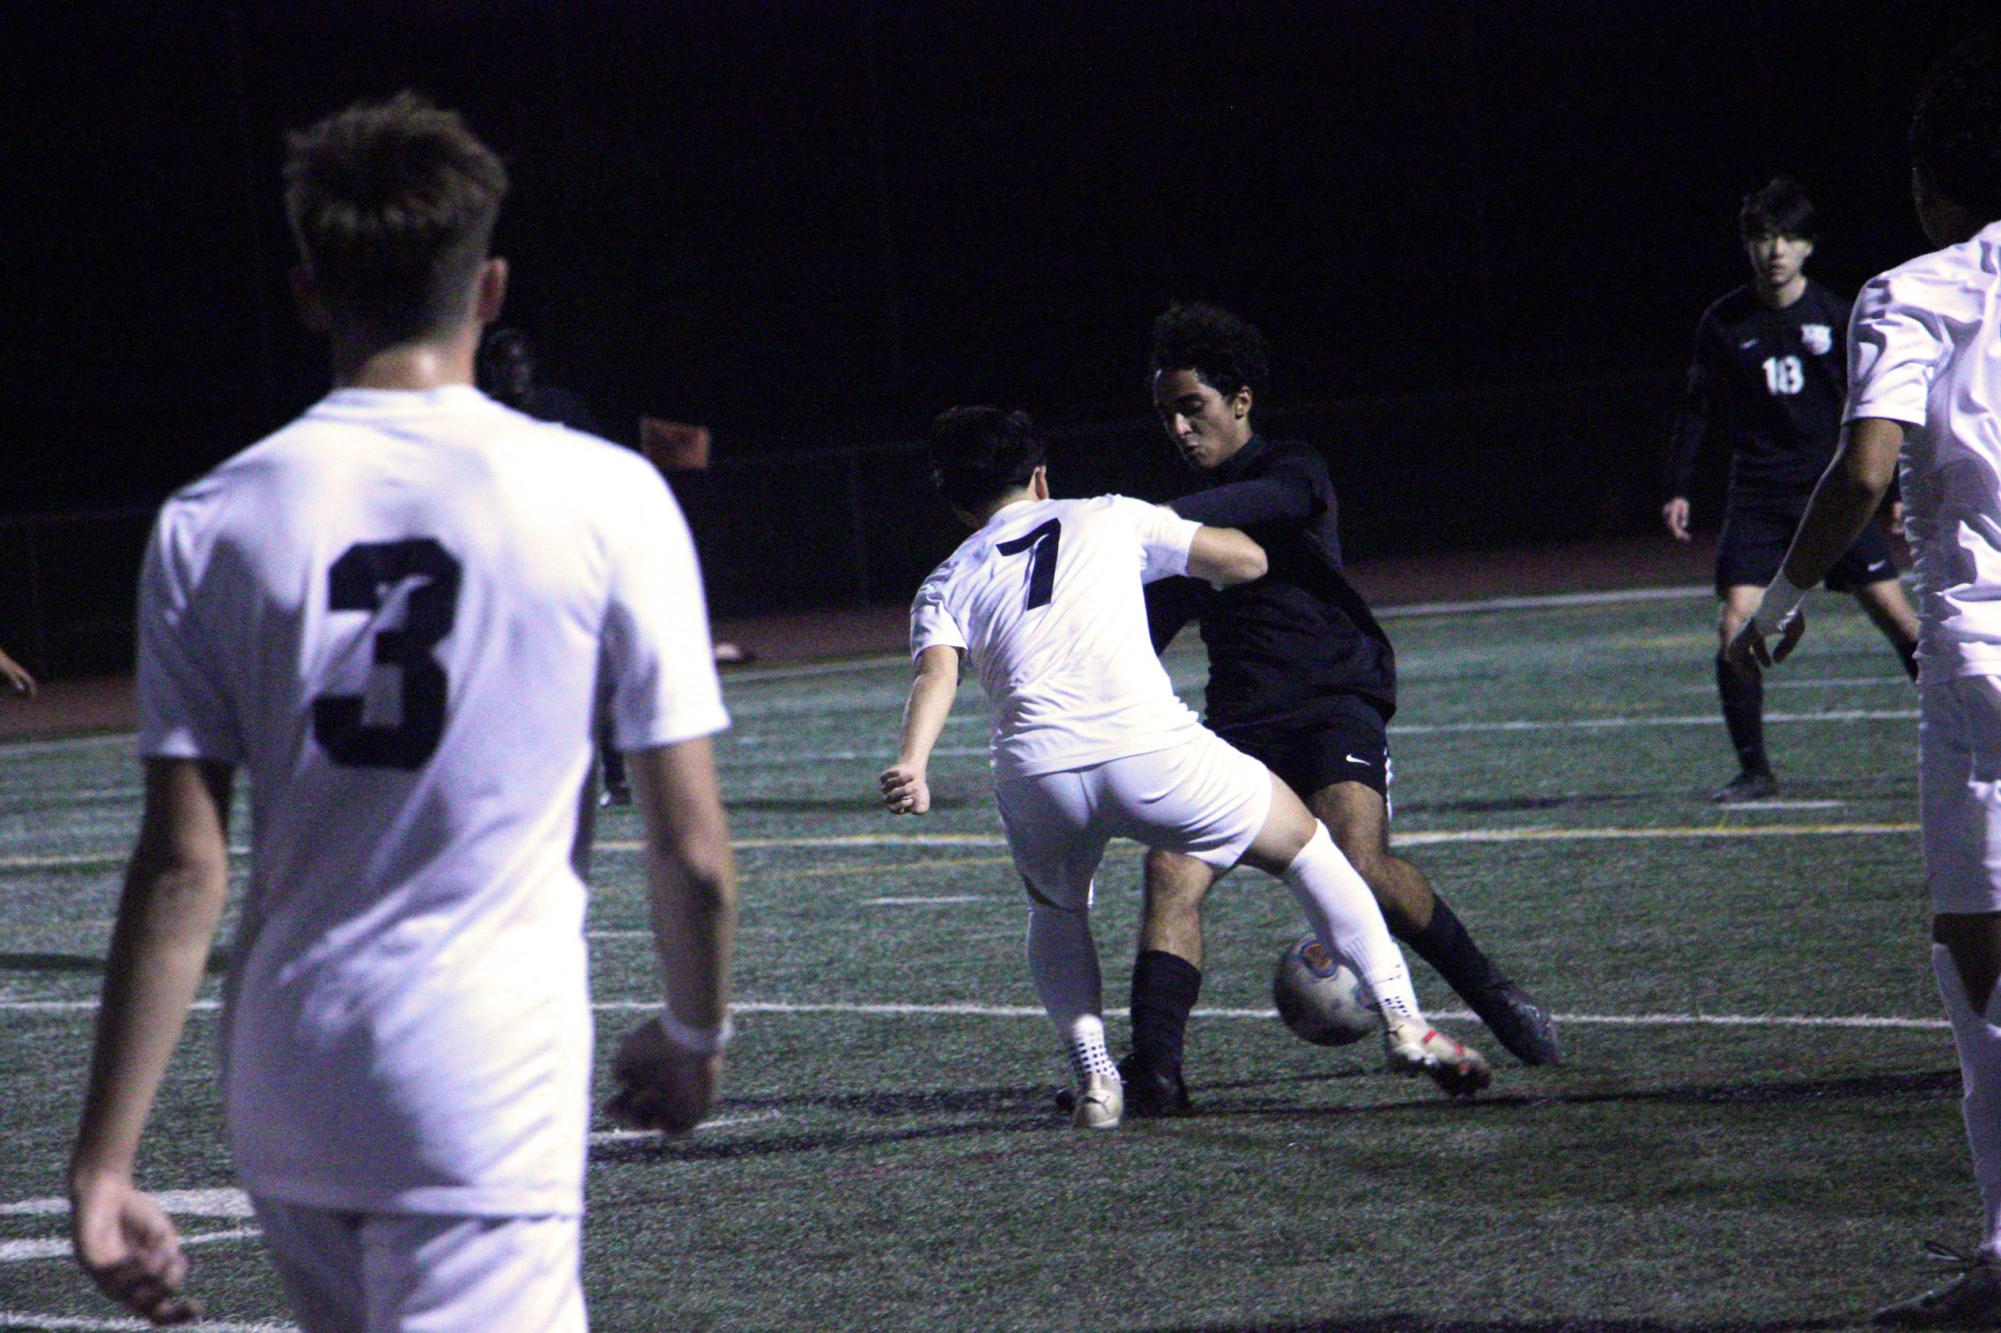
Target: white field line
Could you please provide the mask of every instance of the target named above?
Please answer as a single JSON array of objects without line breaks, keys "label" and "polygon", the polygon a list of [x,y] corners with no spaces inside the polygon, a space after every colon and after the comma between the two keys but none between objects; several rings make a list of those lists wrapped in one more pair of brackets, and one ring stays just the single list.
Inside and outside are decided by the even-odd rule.
[{"label": "white field line", "polygon": [[[113,1319],[46,1315],[14,1310],[0,1310],[0,1328],[36,1330],[83,1330],[95,1333],[121,1333],[126,1330],[152,1330],[158,1326],[136,1319]],[[188,1333],[300,1333],[296,1326],[283,1323],[198,1321],[178,1326]]]},{"label": "white field line", "polygon": [[[1734,1026],[1788,1028],[1875,1028],[1920,1030],[1945,1029],[1947,1020],[1865,1015],[1837,1016],[1768,1014],[1718,1014],[1661,1012],[1638,1014],[1557,1013],[1553,1016],[1557,1022],[1616,1027],[1697,1026]],[[746,1000],[733,1002],[732,1011],[739,1015],[896,1017],[917,1016],[1002,1018],[1043,1018],[1043,1010],[1036,1006],[959,1003],[878,1003],[765,1001]],[[41,1013],[90,1013],[98,1007],[96,999],[85,1000],[0,1002],[0,1012]],[[603,1013],[641,1013],[658,1011],[658,999],[594,1001],[592,1010]],[[1272,1018],[1274,1009],[1196,1009],[1195,1016],[1224,1020]],[[1446,1021],[1473,1021],[1474,1016],[1465,1010],[1434,1011],[1429,1017]],[[219,1009],[219,1000],[195,1000],[190,1010],[205,1013]],[[1122,1017],[1129,1012],[1121,1007],[1103,1010],[1107,1016]]]},{"label": "white field line", "polygon": [[[242,1219],[255,1216],[248,1196],[243,1191],[231,1188],[205,1190],[161,1191],[150,1194],[151,1199],[170,1215]],[[0,1216],[67,1216],[70,1210],[69,1200],[63,1196],[47,1196],[0,1205]]]},{"label": "white field line", "polygon": [[[1873,687],[1893,685],[1912,688],[1912,682],[1907,675],[1861,677],[1788,678],[1782,672],[1770,672],[1761,677],[1764,690],[1842,687]],[[1712,683],[1670,687],[1668,693],[1714,695],[1717,687]]]},{"label": "white field line", "polygon": [[[1669,587],[1473,600],[1414,603],[1376,608],[1377,619],[1449,616],[1523,610],[1648,603],[1673,600],[1708,599],[1715,595],[1708,585],[1685,585]],[[789,667],[757,668],[727,673],[724,684],[793,680],[849,673],[907,664],[908,656],[902,653],[888,653]]]},{"label": "white field line", "polygon": [[939,905],[983,902],[995,900],[992,895],[944,895],[946,896],[880,897],[861,900],[863,905],[899,906],[904,905]]},{"label": "white field line", "polygon": [[1713,589],[1705,585],[1679,585],[1679,586],[1612,591],[1402,604],[1375,611],[1378,620],[1430,616],[1450,616],[1520,610],[1551,609],[1569,607],[1632,604],[1714,597]]},{"label": "white field line", "polygon": [[[1393,834],[1392,844],[1414,846],[1444,843],[1509,843],[1525,841],[1680,839],[1786,836],[1884,835],[1916,832],[1915,822],[1800,825],[1783,824],[1637,828],[1533,828],[1419,831]],[[859,849],[885,847],[918,849],[940,847],[1005,848],[1005,838],[990,834],[911,834],[899,835],[836,835],[789,838],[750,838],[733,841],[734,850]],[[123,864],[122,854],[90,854],[0,857],[0,872]],[[1801,802],[1761,802],[1733,809],[1740,811],[1834,808],[1842,802]],[[631,839],[608,839],[594,843],[593,852],[634,853],[643,851],[643,842]],[[248,849],[232,848],[232,853],[245,854]]]},{"label": "white field line", "polygon": [[[66,1237],[0,1242],[0,1263],[14,1263],[69,1256],[72,1242]],[[179,1242],[184,1248],[199,1245],[220,1243],[257,1237],[261,1234],[258,1228],[249,1227],[209,1233],[183,1234]]]},{"label": "white field line", "polygon": [[[1538,720],[1510,720],[1423,724],[1391,724],[1390,735],[1443,734],[1489,732],[1526,732],[1552,730],[1612,730],[1657,727],[1716,726],[1719,720],[1716,714],[1707,713],[1696,715],[1681,715]],[[1843,709],[1804,713],[1766,712],[1764,720],[1768,723],[1843,723],[1886,720],[1916,720],[1917,709]]]},{"label": "white field line", "polygon": [[[750,1114],[705,1121],[696,1127],[695,1133],[784,1119],[784,1112],[775,1109]],[[658,1131],[646,1130],[616,1129],[591,1133],[588,1142],[596,1144],[654,1139],[659,1137]]]},{"label": "white field line", "polygon": [[[1419,735],[1580,730],[1617,730],[1674,727],[1712,727],[1719,724],[1717,714],[1704,713],[1695,715],[1668,715],[1557,719],[1513,719],[1435,723],[1391,723],[1390,737]],[[1818,724],[1913,720],[1919,715],[1915,709],[1842,709],[1811,712],[1766,712],[1763,720],[1769,724]],[[884,756],[884,750],[839,750],[763,755],[729,755],[724,764],[768,766],[783,763],[879,762]],[[984,757],[991,752],[987,745],[970,746],[942,746],[932,750],[933,757]]]},{"label": "white field line", "polygon": [[66,752],[71,750],[118,745],[132,747],[136,745],[136,732],[125,731],[55,739],[14,742],[0,745],[0,754],[9,757]]}]

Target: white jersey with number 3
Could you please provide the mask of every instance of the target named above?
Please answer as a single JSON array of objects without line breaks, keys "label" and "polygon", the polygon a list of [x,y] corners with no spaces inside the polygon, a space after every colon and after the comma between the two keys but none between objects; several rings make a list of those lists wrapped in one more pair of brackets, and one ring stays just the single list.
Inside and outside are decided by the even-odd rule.
[{"label": "white jersey with number 3", "polygon": [[251,1193],[322,1209],[469,1214],[577,1213],[581,1207],[591,1041],[582,928],[585,896],[568,860],[601,681],[621,748],[637,749],[699,737],[725,726],[694,554],[682,516],[657,472],[634,453],[506,410],[465,385],[425,393],[343,390],[178,494],[162,510],[142,574],[139,675],[143,755],[221,761],[247,770],[252,808],[250,887],[228,982],[224,1037],[226,1111],[237,1165]]},{"label": "white jersey with number 3", "polygon": [[940,645],[964,649],[988,696],[993,718],[992,752],[997,778],[1073,769],[1183,744],[1201,731],[1198,716],[1178,698],[1150,642],[1142,583],[1186,573],[1190,546],[1200,525],[1155,505],[1117,495],[1088,499],[1024,501],[1004,506],[921,585],[912,609],[912,653]]},{"label": "white jersey with number 3", "polygon": [[1963,676],[2001,674],[2001,223],[1993,223],[1966,242],[1920,256],[1871,280],[1856,298],[1850,331],[1851,387],[1845,419],[1882,418],[1911,426],[1901,456],[1901,491],[1919,591],[1921,684],[1938,684]]}]

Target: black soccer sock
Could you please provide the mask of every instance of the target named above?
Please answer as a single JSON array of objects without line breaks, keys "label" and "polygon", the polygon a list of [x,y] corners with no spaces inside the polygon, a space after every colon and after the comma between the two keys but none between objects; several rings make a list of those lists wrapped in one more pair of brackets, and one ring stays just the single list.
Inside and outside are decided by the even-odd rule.
[{"label": "black soccer sock", "polygon": [[1762,728],[1762,679],[1758,676],[1740,672],[1720,652],[1715,659],[1716,680],[1726,727],[1743,770],[1752,773],[1770,773],[1770,768],[1764,746]]},{"label": "black soccer sock", "polygon": [[1405,941],[1460,996],[1470,999],[1481,992],[1506,983],[1507,979],[1492,963],[1474,941],[1445,899],[1434,894],[1432,914],[1428,924]]},{"label": "black soccer sock", "polygon": [[607,789],[621,788],[627,785],[627,772],[623,753],[617,748],[612,720],[607,712],[599,717],[596,737],[601,758],[603,780]]},{"label": "black soccer sock", "polygon": [[1185,1028],[1199,995],[1202,971],[1178,956],[1161,950],[1143,950],[1137,957],[1131,981],[1131,1020],[1133,1053],[1143,1062],[1158,1070],[1178,1070],[1182,1062]]}]

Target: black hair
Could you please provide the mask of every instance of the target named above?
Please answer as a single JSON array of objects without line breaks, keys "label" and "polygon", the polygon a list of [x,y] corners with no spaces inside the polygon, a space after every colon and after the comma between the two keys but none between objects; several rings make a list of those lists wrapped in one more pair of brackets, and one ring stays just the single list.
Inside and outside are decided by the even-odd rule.
[{"label": "black hair", "polygon": [[1740,234],[1747,241],[1762,236],[1794,237],[1811,241],[1818,239],[1818,213],[1800,182],[1791,177],[1782,175],[1774,178],[1763,187],[1742,197],[1739,217]]},{"label": "black hair", "polygon": [[1159,315],[1153,325],[1150,373],[1192,370],[1226,399],[1248,386],[1255,402],[1261,402],[1269,390],[1269,367],[1264,337],[1254,325],[1223,309],[1207,303],[1173,304]]},{"label": "black hair", "polygon": [[1959,43],[1931,69],[1921,88],[1908,138],[1913,160],[1936,191],[1984,223],[2001,218],[2001,32],[1987,26]]},{"label": "black hair", "polygon": [[944,498],[955,507],[975,514],[1001,496],[1027,485],[1036,469],[1044,465],[1047,454],[1047,438],[1026,412],[982,405],[954,407],[939,414],[930,428],[930,450],[934,481]]}]

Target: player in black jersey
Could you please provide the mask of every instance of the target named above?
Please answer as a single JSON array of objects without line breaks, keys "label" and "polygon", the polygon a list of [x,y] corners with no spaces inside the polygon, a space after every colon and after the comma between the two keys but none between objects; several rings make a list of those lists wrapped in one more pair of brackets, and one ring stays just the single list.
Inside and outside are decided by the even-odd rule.
[{"label": "player in black jersey", "polygon": [[[1548,1013],[1492,965],[1420,870],[1390,852],[1387,838],[1390,771],[1386,727],[1396,705],[1394,650],[1366,604],[1342,575],[1335,495],[1322,458],[1309,446],[1270,440],[1253,432],[1249,413],[1267,388],[1263,338],[1253,326],[1211,305],[1173,306],[1155,322],[1151,388],[1156,412],[1187,462],[1209,475],[1211,486],[1170,504],[1183,517],[1242,528],[1267,549],[1271,566],[1265,578],[1220,593],[1192,579],[1166,579],[1148,587],[1148,612],[1155,648],[1161,650],[1190,619],[1197,619],[1210,659],[1205,721],[1219,735],[1263,763],[1301,794],[1377,897],[1392,933],[1433,966],[1517,1057],[1530,1064],[1557,1063],[1561,1052]],[[1184,1029],[1200,988],[1201,901],[1215,874],[1196,859],[1156,850],[1147,856],[1145,916],[1132,983],[1133,1051],[1121,1065],[1129,1115],[1167,1114],[1188,1106],[1181,1068]]]},{"label": "player in black jersey", "polygon": [[[1721,607],[1715,674],[1726,725],[1741,769],[1712,799],[1730,804],[1768,798],[1778,790],[1763,743],[1762,682],[1728,665],[1723,652],[1774,576],[1816,484],[1834,454],[1846,392],[1846,339],[1850,303],[1807,277],[1802,270],[1817,237],[1816,212],[1798,182],[1781,176],[1742,201],[1740,231],[1754,281],[1726,295],[1705,312],[1699,324],[1685,401],[1675,426],[1670,449],[1670,497],[1661,513],[1675,540],[1689,541],[1689,499],[1698,455],[1706,438],[1722,439],[1731,451],[1728,497],[1714,578]],[[1915,678],[1916,620],[1899,583],[1886,534],[1871,526],[1826,576],[1829,589],[1853,593]]]}]

